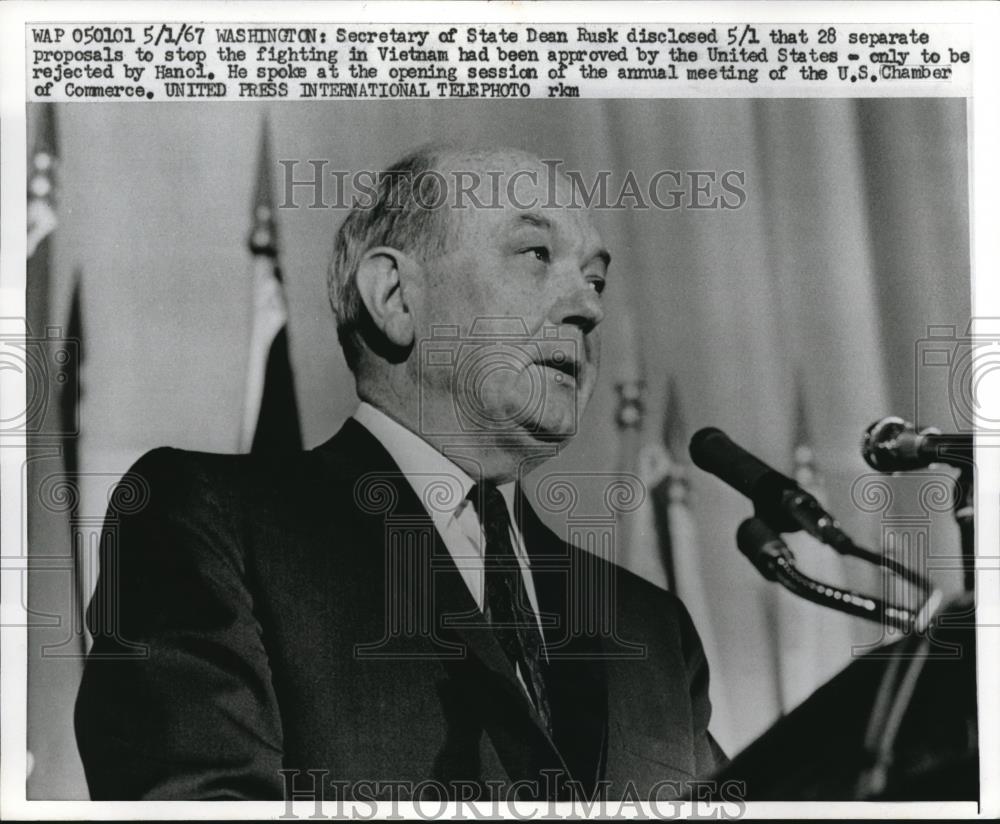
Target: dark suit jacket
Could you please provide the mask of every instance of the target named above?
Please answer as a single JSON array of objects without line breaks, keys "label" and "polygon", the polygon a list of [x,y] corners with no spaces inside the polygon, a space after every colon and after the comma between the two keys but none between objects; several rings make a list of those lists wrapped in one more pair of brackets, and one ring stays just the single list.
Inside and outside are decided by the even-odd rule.
[{"label": "dark suit jacket", "polygon": [[[94,799],[281,799],[290,780],[301,790],[320,778],[327,799],[385,794],[374,782],[441,782],[421,787],[504,798],[514,781],[520,797],[566,797],[569,777],[591,792],[602,779],[610,797],[620,797],[628,780],[643,794],[658,781],[680,782],[711,773],[724,757],[709,734],[708,670],[698,635],[678,598],[557,538],[525,504],[517,514],[531,561],[550,661],[548,684],[555,734],[546,732],[416,495],[378,440],[351,419],[333,439],[311,451],[279,457],[214,455],[159,448],[141,458],[113,495],[105,528],[101,577],[87,616],[95,640],[76,706],[76,731],[91,793]],[[668,798],[677,787],[667,783],[658,797]]]}]

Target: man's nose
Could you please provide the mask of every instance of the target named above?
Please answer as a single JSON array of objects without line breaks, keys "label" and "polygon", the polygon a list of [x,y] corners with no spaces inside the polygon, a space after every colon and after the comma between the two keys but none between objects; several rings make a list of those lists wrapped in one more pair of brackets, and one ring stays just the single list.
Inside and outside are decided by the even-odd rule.
[{"label": "man's nose", "polygon": [[588,282],[578,282],[564,295],[555,301],[549,313],[548,322],[558,325],[565,324],[577,326],[586,334],[599,324],[604,319],[604,311],[600,296]]}]

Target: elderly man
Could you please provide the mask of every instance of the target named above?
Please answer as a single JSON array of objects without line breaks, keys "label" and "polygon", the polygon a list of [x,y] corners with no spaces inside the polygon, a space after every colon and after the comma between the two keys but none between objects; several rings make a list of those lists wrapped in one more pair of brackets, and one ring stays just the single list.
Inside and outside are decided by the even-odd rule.
[{"label": "elderly man", "polygon": [[569,441],[595,384],[609,253],[567,181],[535,157],[511,150],[465,151],[434,148],[413,153],[380,177],[375,198],[350,212],[336,238],[329,288],[341,343],[356,380],[361,407],[331,440],[301,455],[225,456],[158,449],[141,458],[125,481],[144,491],[144,500],[113,499],[101,579],[87,619],[96,640],[76,705],[78,738],[93,798],[260,799],[314,793],[329,799],[418,794],[463,798],[554,798],[685,793],[684,782],[711,773],[724,758],[709,733],[708,671],[700,643],[685,609],[675,597],[554,535],[528,506],[517,481]]}]

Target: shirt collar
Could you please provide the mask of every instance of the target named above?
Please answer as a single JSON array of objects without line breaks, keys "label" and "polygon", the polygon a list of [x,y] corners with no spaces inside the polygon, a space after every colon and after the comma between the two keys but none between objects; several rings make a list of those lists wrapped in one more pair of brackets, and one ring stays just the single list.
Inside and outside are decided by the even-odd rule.
[{"label": "shirt collar", "polygon": [[[468,494],[475,482],[465,471],[419,436],[372,405],[362,401],[352,417],[360,423],[383,445],[408,480],[437,527],[443,527],[460,514],[467,501]],[[507,504],[509,513],[513,513],[515,482],[497,485]]]}]

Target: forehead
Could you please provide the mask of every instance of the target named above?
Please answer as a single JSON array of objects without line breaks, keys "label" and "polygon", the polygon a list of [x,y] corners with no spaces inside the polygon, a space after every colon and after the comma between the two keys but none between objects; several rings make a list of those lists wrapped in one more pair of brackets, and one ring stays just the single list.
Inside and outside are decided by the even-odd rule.
[{"label": "forehead", "polygon": [[544,163],[537,157],[520,154],[499,154],[483,157],[460,157],[450,159],[441,167],[453,195],[449,200],[453,228],[459,230],[462,236],[486,234],[490,235],[537,231],[547,232],[574,244],[593,245],[600,243],[600,236],[589,209],[585,207],[575,198],[572,182],[559,171],[556,161]]}]

